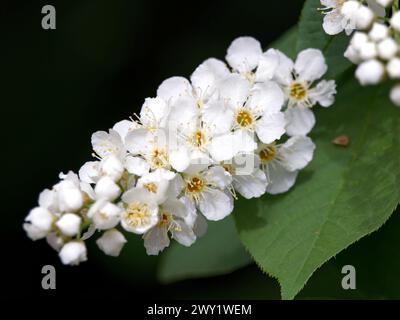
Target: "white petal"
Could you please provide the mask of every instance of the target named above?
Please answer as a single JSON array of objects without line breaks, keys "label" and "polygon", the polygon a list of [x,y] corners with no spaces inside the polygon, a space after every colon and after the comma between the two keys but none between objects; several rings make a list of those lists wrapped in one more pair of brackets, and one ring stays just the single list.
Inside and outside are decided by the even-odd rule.
[{"label": "white petal", "polygon": [[234,132],[234,139],[236,142],[236,152],[238,153],[242,152],[243,153],[249,153],[253,151],[257,148],[257,143],[255,142],[255,138],[254,133],[242,130],[238,130]]},{"label": "white petal", "polygon": [[267,112],[275,112],[280,111],[284,103],[285,98],[282,89],[278,85],[278,84],[274,82],[269,81],[267,82],[259,83],[255,85],[252,91],[251,96],[247,104],[251,109],[261,110],[262,113]]},{"label": "white petal", "polygon": [[150,132],[144,128],[141,128],[133,130],[132,131],[128,133],[125,139],[125,145],[127,149],[130,153],[134,155],[141,154],[145,154],[148,152],[151,145],[151,142],[153,139],[151,132]]},{"label": "white petal", "polygon": [[207,104],[202,110],[202,118],[204,126],[213,134],[220,134],[228,132],[231,129],[233,121],[234,113],[233,109],[231,108],[221,100],[214,100]]},{"label": "white petal", "polygon": [[217,162],[224,161],[231,159],[237,154],[237,140],[238,142],[237,136],[231,133],[221,135],[213,138],[208,147],[208,150],[212,158]]},{"label": "white petal", "polygon": [[164,227],[160,227],[156,226],[148,231],[143,237],[144,241],[144,245],[146,249],[147,254],[150,255],[157,255],[167,247],[169,246],[170,242],[167,231],[168,230]]},{"label": "white petal", "polygon": [[113,154],[120,158],[125,155],[125,149],[120,135],[114,130],[110,128],[109,133],[103,131],[99,131],[93,134],[91,139],[93,150],[101,157],[105,157],[111,154]]},{"label": "white petal", "polygon": [[175,223],[176,225],[171,229],[172,237],[173,238],[179,243],[187,247],[191,246],[196,240],[196,236],[192,229],[183,221],[179,220],[178,219]]},{"label": "white petal", "polygon": [[208,227],[208,225],[207,221],[204,217],[203,215],[199,214],[196,217],[194,224],[193,229],[194,232],[197,237],[201,237],[205,235],[207,231]]},{"label": "white petal", "polygon": [[262,51],[260,43],[255,39],[251,37],[239,37],[232,42],[227,51],[226,59],[232,68],[240,72],[249,72],[256,68],[258,64]]},{"label": "white petal", "polygon": [[133,130],[138,128],[141,126],[136,122],[135,122],[128,120],[122,120],[114,125],[113,128],[120,136],[123,142],[128,133]]},{"label": "white petal", "polygon": [[271,80],[271,76],[279,83],[283,85],[289,85],[293,78],[292,76],[293,66],[294,66],[293,61],[280,51],[275,49],[270,49],[263,54],[262,62],[260,62],[261,69],[257,81],[262,81]]},{"label": "white petal", "polygon": [[332,105],[334,103],[335,99],[335,94],[337,93],[336,88],[336,84],[334,80],[327,81],[325,80],[321,80],[316,87],[310,90],[309,94],[309,98],[312,104],[318,103],[322,106],[324,107],[328,107]]},{"label": "white petal", "polygon": [[130,174],[133,174],[138,176],[142,176],[148,173],[150,169],[150,166],[143,158],[139,157],[128,156],[125,161],[125,166],[127,170]]},{"label": "white petal", "polygon": [[320,78],[326,73],[328,67],[325,62],[325,59],[321,51],[317,49],[306,49],[301,51],[298,56],[295,63],[295,69],[298,75],[300,80],[305,81],[311,82]]},{"label": "white petal", "polygon": [[185,171],[189,166],[190,164],[190,156],[188,148],[182,147],[177,148],[177,149],[169,151],[169,161],[171,165],[176,171],[181,172]]},{"label": "white petal", "polygon": [[99,168],[100,162],[98,161],[90,161],[88,162],[87,162],[80,168],[79,173],[79,177],[81,181],[91,184],[96,183],[100,177],[101,173]]},{"label": "white petal", "polygon": [[146,98],[141,110],[140,114],[140,118],[141,122],[144,126],[149,127],[155,128],[164,127],[166,124],[168,113],[168,107],[165,101],[159,97],[154,98]]},{"label": "white petal", "polygon": [[98,246],[105,254],[116,257],[119,256],[120,253],[123,247],[127,241],[123,234],[117,230],[116,229],[112,229],[107,231],[106,231],[100,238],[96,240],[96,242]]},{"label": "white petal", "polygon": [[212,167],[206,172],[204,177],[207,183],[207,184],[211,184],[213,186],[218,188],[223,189],[229,186],[232,182],[232,177],[223,167],[219,166],[215,166],[213,167]]},{"label": "white petal", "polygon": [[308,137],[304,136],[296,136],[290,138],[283,144],[279,150],[279,154],[283,159],[283,163],[286,169],[293,171],[303,169],[312,160],[315,147],[315,145],[312,140]]},{"label": "white petal", "polygon": [[45,189],[45,190],[40,193],[38,202],[40,207],[45,208],[52,212],[54,212],[58,211],[58,200],[56,191],[54,190]]},{"label": "white petal", "polygon": [[284,113],[280,112],[273,113],[267,113],[263,115],[261,119],[257,121],[256,126],[256,131],[257,135],[262,142],[268,144],[273,142],[281,138],[285,131],[286,122]]},{"label": "white petal", "polygon": [[179,98],[192,95],[192,88],[189,82],[186,78],[180,77],[172,77],[163,81],[158,88],[157,92],[157,96],[162,98],[168,103],[173,103]]},{"label": "white petal", "polygon": [[105,230],[113,228],[119,223],[122,211],[123,211],[122,208],[121,208],[114,204],[110,202],[107,202],[106,204],[93,215],[93,222],[96,228],[100,230]]},{"label": "white petal", "polygon": [[233,208],[233,199],[223,192],[215,189],[213,190],[203,192],[199,202],[199,208],[203,215],[209,220],[216,221],[221,220],[227,216],[232,212]]},{"label": "white petal", "polygon": [[184,97],[176,100],[174,104],[171,107],[168,119],[168,123],[169,127],[168,128],[169,132],[175,128],[178,130],[182,130],[185,132],[192,130],[196,127],[197,123],[197,118],[199,113],[196,101],[193,97]]},{"label": "white petal", "polygon": [[283,193],[289,190],[295,183],[298,171],[288,171],[278,163],[276,162],[269,164],[268,166],[267,178],[268,178],[267,192],[271,194],[276,194]]},{"label": "white petal", "polygon": [[285,115],[287,123],[286,129],[286,133],[290,136],[301,135],[307,135],[311,130],[314,126],[316,121],[313,113],[310,109],[306,108],[294,107],[296,108],[290,108],[285,111]]},{"label": "white petal", "polygon": [[250,85],[248,81],[240,76],[236,74],[232,74],[223,81],[221,82],[220,89],[219,93],[221,98],[228,102],[235,108],[239,106],[241,107],[246,101],[248,97],[250,89]]},{"label": "white petal", "polygon": [[164,203],[162,205],[162,210],[172,215],[174,216],[172,217],[184,219],[187,215],[188,213],[186,208],[183,202],[176,199],[169,199]]},{"label": "white petal", "polygon": [[265,174],[262,170],[258,169],[251,175],[239,175],[235,177],[233,184],[234,188],[246,199],[257,198],[264,194],[266,191],[267,184],[267,180]]},{"label": "white petal", "polygon": [[345,20],[344,22],[345,17],[340,13],[340,10],[332,10],[332,11],[326,14],[323,21],[323,28],[326,33],[330,35],[334,35],[338,34],[344,30]]},{"label": "white petal", "polygon": [[218,83],[224,78],[230,74],[229,70],[224,62],[214,58],[210,58],[205,61],[200,65],[196,69],[191,76],[191,81],[194,88],[198,97],[205,99],[209,98],[214,92]]}]

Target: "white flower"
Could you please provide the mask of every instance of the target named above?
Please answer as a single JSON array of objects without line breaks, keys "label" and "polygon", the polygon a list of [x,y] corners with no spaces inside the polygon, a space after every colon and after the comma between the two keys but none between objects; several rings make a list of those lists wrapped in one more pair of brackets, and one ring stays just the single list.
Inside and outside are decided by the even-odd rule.
[{"label": "white flower", "polygon": [[[147,173],[150,168],[154,170],[160,168],[170,169],[168,144],[166,130],[160,129],[150,131],[144,128],[140,128],[131,131],[126,137],[125,142],[127,150],[133,155],[136,156],[135,159],[130,158],[125,165],[130,173],[140,175]],[[140,167],[135,168],[135,165],[140,163]],[[148,165],[144,164],[142,160],[146,161]],[[140,155],[140,159],[136,157]]]},{"label": "white flower", "polygon": [[93,221],[95,228],[101,230],[105,230],[113,228],[119,223],[122,211],[124,211],[120,207],[104,199],[100,199],[93,204],[90,208],[87,215]]},{"label": "white flower", "polygon": [[387,26],[381,23],[375,22],[372,27],[368,35],[372,41],[377,42],[384,40],[389,34],[389,30]]},{"label": "white flower", "polygon": [[108,133],[104,131],[99,131],[93,134],[91,140],[93,149],[100,157],[104,158],[110,155],[114,155],[120,159],[124,159],[126,154],[126,150],[124,144],[120,135],[116,130],[110,129]]},{"label": "white flower", "polygon": [[115,155],[111,154],[105,158],[101,161],[101,170],[103,175],[109,176],[112,180],[116,181],[120,180],[122,176],[124,171],[124,167],[122,163],[119,158],[118,159]]},{"label": "white flower", "polygon": [[273,144],[267,145],[261,144],[257,150],[261,163],[261,167],[266,174],[269,183],[267,186],[267,192],[271,194],[278,194],[288,191],[294,184],[299,170],[303,169],[312,159],[315,146],[311,139],[305,136],[296,136],[291,138],[282,144]]},{"label": "white flower", "polygon": [[355,27],[351,20],[347,18],[343,15],[341,11],[343,6],[345,2],[344,0],[321,0],[321,3],[325,8],[322,9],[322,11],[325,15],[323,22],[323,27],[325,32],[330,35],[334,35],[338,34],[344,30],[345,30],[347,35],[349,35]]},{"label": "white flower", "polygon": [[393,14],[390,20],[390,23],[393,28],[394,29],[398,32],[400,32],[400,11],[397,11],[397,12]]},{"label": "white flower", "polygon": [[28,237],[34,240],[45,238],[51,229],[54,219],[54,215],[48,210],[44,208],[40,207],[35,207],[37,208],[32,209],[28,215],[25,219],[25,223],[23,225],[24,230],[27,232]]},{"label": "white flower", "polygon": [[111,229],[107,231],[100,237],[100,238],[96,240],[96,242],[98,246],[105,254],[116,257],[119,256],[120,253],[123,247],[127,241],[123,234],[117,230],[115,229]]},{"label": "white flower", "polygon": [[398,57],[394,57],[396,58],[391,59],[387,65],[387,70],[388,74],[391,79],[400,79],[400,58]]},{"label": "white flower", "polygon": [[[238,75],[233,74],[222,82],[220,86],[219,93],[220,98],[224,100],[230,110],[229,112],[222,108],[215,110],[211,110],[213,115],[218,114],[217,118],[230,125],[229,129],[219,137],[211,142],[209,149],[210,153],[216,161],[228,160],[235,156],[239,152],[252,152],[256,147],[253,136],[255,132],[259,139],[266,143],[270,143],[280,138],[285,132],[285,121],[283,113],[280,111],[284,102],[284,95],[281,89],[276,83],[269,81],[255,84],[251,89],[249,82]],[[205,117],[210,110],[206,108],[204,111]],[[219,122],[214,124],[218,126]]]},{"label": "white flower", "polygon": [[143,234],[153,227],[159,222],[158,209],[158,205],[154,202],[150,192],[144,188],[132,188],[123,194],[122,199],[125,205],[124,211],[121,217],[121,224],[123,228],[127,231],[132,232],[138,234]]},{"label": "white flower", "polygon": [[230,194],[225,190],[232,184],[232,178],[230,174],[225,171],[222,167],[216,166],[206,169],[201,170],[198,166],[191,165],[183,176],[185,185],[184,190],[185,195],[192,203],[196,205],[204,216],[209,220],[217,221],[223,219],[233,211],[233,200]]},{"label": "white flower", "polygon": [[226,60],[233,70],[238,72],[246,76],[251,78],[251,73],[258,65],[260,58],[262,54],[262,49],[260,43],[255,39],[251,37],[239,37],[234,40],[229,47],[227,51]]},{"label": "white flower", "polygon": [[390,98],[395,105],[400,107],[400,84],[399,84],[395,86],[391,89],[390,95]]},{"label": "white flower", "polygon": [[74,236],[79,232],[82,220],[78,215],[71,213],[67,213],[62,215],[60,219],[55,223],[58,228],[64,235],[69,236]]},{"label": "white flower", "polygon": [[167,193],[169,186],[171,180],[175,178],[175,174],[171,171],[163,169],[158,169],[154,171],[145,175],[138,179],[136,187],[141,188],[146,188],[149,192],[149,200],[158,204],[161,204],[166,201],[169,194]]},{"label": "white flower", "polygon": [[382,79],[384,75],[385,70],[383,64],[377,60],[373,59],[364,62],[359,65],[356,71],[355,75],[359,81],[362,85],[371,85],[379,83]]},{"label": "white flower", "polygon": [[264,172],[260,168],[260,161],[258,156],[254,154],[239,154],[230,161],[228,162],[224,162],[222,166],[232,177],[232,184],[235,190],[241,194],[245,199],[257,198],[261,196],[266,192],[266,188],[268,183]]},{"label": "white flower", "polygon": [[73,241],[64,245],[59,253],[59,256],[63,264],[68,265],[79,265],[80,262],[83,262],[87,260],[87,252],[85,244],[83,242]]},{"label": "white flower", "polygon": [[286,131],[287,135],[306,135],[311,130],[315,123],[313,112],[308,109],[318,103],[324,107],[330,107],[334,102],[334,96],[336,93],[336,85],[334,81],[320,81],[316,86],[312,85],[325,74],[327,70],[327,66],[323,55],[321,51],[316,49],[306,49],[299,53],[295,63],[278,50],[270,49],[265,53],[264,58],[270,61],[276,61],[270,65],[272,66],[268,72],[264,71],[264,75],[268,75],[280,83],[284,88],[288,101],[288,108],[285,113],[287,122]]},{"label": "white flower", "polygon": [[395,56],[399,50],[399,46],[396,41],[392,38],[386,38],[378,44],[378,52],[381,59],[385,60],[389,60]]},{"label": "white flower", "polygon": [[98,199],[106,199],[110,201],[113,201],[118,198],[121,193],[121,189],[120,188],[110,177],[106,176],[103,176],[97,183],[94,190],[96,195],[97,200]]},{"label": "white flower", "polygon": [[191,226],[186,221],[187,211],[185,206],[181,201],[171,199],[166,201],[160,208],[159,215],[160,216],[158,224],[145,233],[144,238],[144,244],[147,254],[152,255],[156,255],[169,245],[170,242],[168,232],[170,232],[172,237],[181,244],[185,246],[190,246],[195,242],[196,236]]}]

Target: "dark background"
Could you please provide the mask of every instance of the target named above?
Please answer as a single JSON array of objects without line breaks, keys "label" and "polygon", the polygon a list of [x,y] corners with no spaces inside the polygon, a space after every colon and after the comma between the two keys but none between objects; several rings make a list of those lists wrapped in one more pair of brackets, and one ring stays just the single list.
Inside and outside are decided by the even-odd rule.
[{"label": "dark background", "polygon": [[[35,206],[40,192],[56,183],[60,171],[77,170],[91,155],[90,136],[95,131],[108,129],[116,122],[137,112],[145,98],[154,96],[158,85],[166,78],[177,75],[188,77],[198,64],[209,57],[223,58],[230,42],[240,35],[250,35],[260,40],[265,47],[298,21],[303,0],[187,2],[131,0],[91,0],[65,1],[48,1],[2,2],[0,15],[1,55],[1,79],[0,102],[3,135],[1,153],[3,159],[1,189],[1,276],[0,297],[111,297],[117,299],[134,295],[145,298],[279,298],[279,287],[276,281],[261,273],[256,266],[249,266],[230,275],[198,280],[191,280],[168,286],[161,286],[155,281],[156,257],[146,257],[141,243],[130,240],[130,253],[137,261],[137,265],[125,264],[117,258],[105,257],[95,248],[89,247],[89,260],[78,267],[62,266],[56,253],[43,241],[33,242],[26,237],[22,227],[23,220],[31,208]],[[300,297],[352,297],[340,289],[340,263],[360,258],[351,251],[340,255],[339,262],[331,262],[315,275]],[[55,265],[57,272],[57,290],[44,291],[41,287],[41,267],[46,264]],[[41,7],[46,4],[55,5],[57,12],[57,30],[43,30],[41,26]],[[357,245],[367,250],[372,240],[368,239]],[[367,279],[371,276],[368,270],[360,275]],[[381,235],[380,244],[386,241]],[[388,290],[385,286],[380,292]]]}]

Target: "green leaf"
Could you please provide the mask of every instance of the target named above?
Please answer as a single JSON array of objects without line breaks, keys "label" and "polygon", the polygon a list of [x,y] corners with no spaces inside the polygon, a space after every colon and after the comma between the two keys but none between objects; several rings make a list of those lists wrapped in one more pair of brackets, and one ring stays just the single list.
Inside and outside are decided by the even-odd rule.
[{"label": "green leaf", "polygon": [[199,238],[195,244],[188,248],[180,245],[174,242],[162,255],[158,270],[158,277],[161,282],[168,283],[180,280],[192,278],[213,276],[228,273],[247,265],[251,263],[251,258],[245,251],[238,237],[233,220],[230,216],[222,221],[216,222],[209,222],[208,230],[205,236]]},{"label": "green leaf", "polygon": [[[317,125],[312,135],[317,147],[313,161],[305,170],[300,173],[295,187],[287,193],[279,196],[262,198],[258,201],[246,201],[246,210],[237,209],[236,216],[237,225],[241,239],[262,270],[277,278],[281,285],[281,294],[284,299],[292,299],[299,292],[315,270],[332,257],[357,240],[379,228],[389,217],[399,202],[400,196],[400,111],[391,104],[388,98],[388,92],[380,87],[361,88],[355,80],[348,80],[339,86],[337,103],[329,109],[320,108],[317,112]],[[345,133],[351,140],[349,147],[340,147],[331,143],[332,139]]]}]

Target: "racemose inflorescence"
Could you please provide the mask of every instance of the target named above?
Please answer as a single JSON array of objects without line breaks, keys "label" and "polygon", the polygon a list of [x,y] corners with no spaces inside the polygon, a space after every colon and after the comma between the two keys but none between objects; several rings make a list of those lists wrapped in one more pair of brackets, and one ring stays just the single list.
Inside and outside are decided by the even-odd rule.
[{"label": "racemose inflorescence", "polygon": [[395,105],[400,106],[400,21],[399,0],[320,0],[323,6],[322,10],[325,14],[323,26],[326,33],[332,35],[345,31],[347,35],[352,35],[349,46],[343,55],[352,62],[358,65],[355,74],[361,85],[375,85],[387,80],[397,82],[392,87],[390,94],[390,98]]},{"label": "racemose inflorescence", "polygon": [[211,57],[197,67],[189,79],[174,76],[161,83],[154,98],[146,98],[137,119],[123,120],[117,123],[108,131],[100,131],[92,134],[92,144],[96,160],[87,162],[75,173],[60,174],[60,182],[40,194],[38,206],[31,210],[22,226],[32,240],[45,239],[57,251],[64,264],[76,265],[87,259],[85,240],[100,233],[95,243],[106,254],[117,257],[126,241],[123,231],[142,235],[148,255],[156,255],[169,245],[171,237],[184,246],[191,246],[206,230],[208,221],[222,220],[233,212],[235,199],[240,195],[246,199],[257,198],[266,193],[275,194],[286,192],[294,185],[298,172],[312,160],[315,145],[307,135],[316,123],[312,108],[316,104],[326,107],[333,105],[336,88],[335,81],[320,80],[328,70],[323,54],[318,49],[307,49],[299,53],[295,62],[274,48],[263,52],[259,41],[250,37],[240,37],[233,41],[227,51],[226,63]]}]

